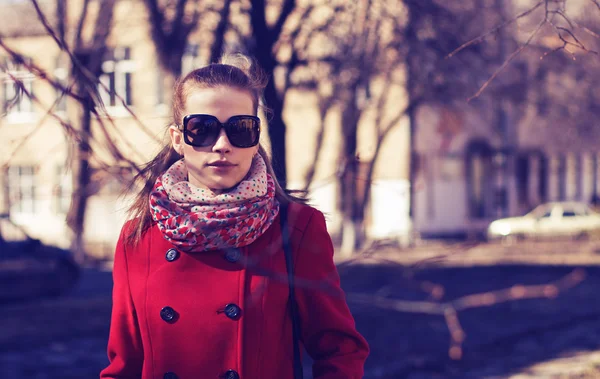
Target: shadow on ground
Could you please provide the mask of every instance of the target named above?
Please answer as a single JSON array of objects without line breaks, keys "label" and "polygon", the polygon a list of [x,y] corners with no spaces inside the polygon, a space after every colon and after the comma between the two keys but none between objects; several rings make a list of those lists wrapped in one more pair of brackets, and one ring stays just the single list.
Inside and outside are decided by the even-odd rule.
[{"label": "shadow on ground", "polygon": [[351,302],[353,295],[358,293],[382,296],[389,299],[417,301],[434,301],[424,288],[434,288],[433,284],[441,285],[445,292],[440,301],[445,302],[467,295],[509,288],[517,284],[536,285],[554,282],[577,269],[571,266],[511,265],[465,267],[441,267],[416,270],[410,270],[398,264],[387,263],[370,265],[342,264],[339,269],[358,328],[369,341],[372,351],[366,367],[366,378],[388,377],[399,378],[481,378],[485,377],[502,378],[521,371],[536,363],[545,361],[576,351],[592,351],[600,348],[600,302],[598,296],[600,285],[600,267],[580,267],[586,275],[584,281],[552,298],[518,300],[466,310],[458,313],[458,319],[466,335],[463,345],[462,360],[449,359],[450,335],[444,316],[401,312],[371,304]]},{"label": "shadow on ground", "polygon": [[[440,301],[447,301],[466,295],[507,288],[517,284],[534,285],[554,282],[573,271],[575,267],[535,265],[516,265],[426,268],[415,270],[390,262],[383,264],[340,264],[339,271],[359,330],[369,341],[372,351],[366,366],[366,378],[501,378],[523,370],[533,364],[555,358],[573,351],[592,351],[600,348],[600,302],[598,296],[600,285],[600,267],[581,267],[587,275],[583,282],[554,298],[519,300],[467,310],[457,315],[466,335],[463,358],[457,361],[449,358],[450,334],[443,316],[403,312],[382,308],[374,304],[352,302],[356,294],[376,295],[398,300],[435,301],[423,288],[423,283],[438,284],[445,290]],[[77,287],[67,295],[56,298],[47,298],[3,304],[3,321],[0,325],[0,371],[15,379],[26,378],[94,378],[107,361],[105,351],[110,317],[111,273],[94,269],[85,269]]]}]

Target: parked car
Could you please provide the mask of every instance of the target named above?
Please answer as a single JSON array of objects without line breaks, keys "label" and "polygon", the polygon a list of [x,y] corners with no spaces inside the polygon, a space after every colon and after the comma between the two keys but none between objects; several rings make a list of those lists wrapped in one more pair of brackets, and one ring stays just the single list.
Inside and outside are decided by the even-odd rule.
[{"label": "parked car", "polygon": [[0,214],[0,301],[60,295],[72,289],[79,280],[80,268],[70,251],[42,243],[41,241],[30,237],[25,230],[12,222],[8,215]]},{"label": "parked car", "polygon": [[540,205],[524,216],[500,219],[492,222],[489,226],[487,232],[487,236],[489,240],[505,238],[548,237],[588,237],[592,232],[600,230],[600,213],[595,212],[587,204],[579,202],[552,202]]}]

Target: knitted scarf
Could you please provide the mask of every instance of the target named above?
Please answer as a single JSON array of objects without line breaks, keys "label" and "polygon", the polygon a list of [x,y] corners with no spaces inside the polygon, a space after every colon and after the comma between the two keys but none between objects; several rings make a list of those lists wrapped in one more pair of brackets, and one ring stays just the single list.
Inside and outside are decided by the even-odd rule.
[{"label": "knitted scarf", "polygon": [[184,252],[198,252],[250,245],[270,227],[279,211],[279,204],[275,197],[275,187],[273,178],[266,172],[266,165],[262,157],[257,153],[247,176],[235,187],[227,192],[216,195],[207,189],[197,187],[187,181],[187,169],[183,160],[176,161],[163,175],[158,177],[150,196],[151,213],[165,239]]}]

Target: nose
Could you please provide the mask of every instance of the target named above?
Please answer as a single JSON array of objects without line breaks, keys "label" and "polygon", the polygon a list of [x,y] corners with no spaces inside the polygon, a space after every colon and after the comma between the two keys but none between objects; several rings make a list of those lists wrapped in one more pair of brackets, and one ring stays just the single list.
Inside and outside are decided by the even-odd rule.
[{"label": "nose", "polygon": [[221,129],[219,136],[215,142],[212,149],[215,152],[223,153],[232,151],[232,146],[226,134],[224,129]]}]

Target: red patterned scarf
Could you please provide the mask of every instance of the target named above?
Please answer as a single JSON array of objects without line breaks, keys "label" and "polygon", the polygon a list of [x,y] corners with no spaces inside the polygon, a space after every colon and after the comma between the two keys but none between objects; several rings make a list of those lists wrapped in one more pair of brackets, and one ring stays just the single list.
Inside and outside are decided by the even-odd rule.
[{"label": "red patterned scarf", "polygon": [[257,154],[246,178],[230,191],[216,195],[209,190],[194,186],[187,181],[187,169],[183,160],[177,161],[161,176],[157,179],[150,197],[150,206],[152,215],[165,239],[183,251],[190,252],[198,252],[250,245],[271,226],[279,210],[279,204],[275,197],[275,187],[273,178],[266,172],[266,165],[262,157]]}]

